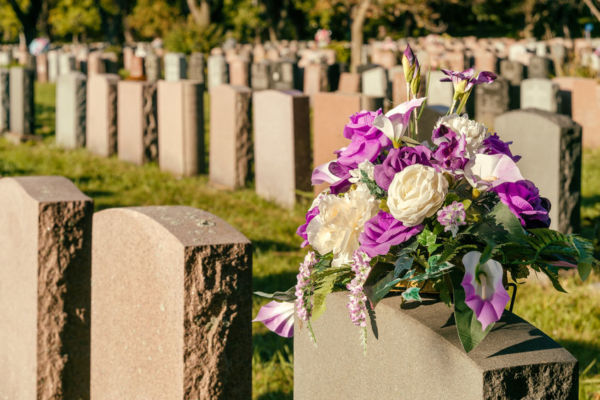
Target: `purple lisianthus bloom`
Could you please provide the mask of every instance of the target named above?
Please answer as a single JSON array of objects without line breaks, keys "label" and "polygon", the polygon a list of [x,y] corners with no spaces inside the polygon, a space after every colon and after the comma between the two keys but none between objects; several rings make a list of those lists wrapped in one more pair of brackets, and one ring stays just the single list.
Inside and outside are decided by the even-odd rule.
[{"label": "purple lisianthus bloom", "polygon": [[506,182],[491,188],[498,195],[500,199],[520,221],[522,226],[526,228],[546,228],[550,226],[550,216],[549,218],[550,203],[548,199],[540,197],[538,188],[529,180],[522,180],[515,182]]},{"label": "purple lisianthus bloom", "polygon": [[377,215],[366,222],[364,230],[359,237],[359,242],[361,245],[360,250],[364,251],[369,257],[374,257],[378,255],[384,255],[388,253],[391,247],[402,243],[406,241],[423,230],[423,225],[418,225],[410,227],[403,226],[403,223],[397,220],[390,214],[380,210]]},{"label": "purple lisianthus bloom", "polygon": [[479,264],[481,253],[477,251],[471,251],[464,255],[462,261],[465,268],[465,274],[461,283],[465,292],[465,303],[475,314],[484,331],[491,323],[498,321],[501,317],[510,297],[503,285],[503,269],[501,264],[496,261],[491,259],[482,264]]},{"label": "purple lisianthus bloom", "polygon": [[410,165],[419,164],[431,166],[431,161],[433,154],[426,146],[419,145],[414,147],[404,147],[391,149],[383,163],[375,166],[374,171],[374,177],[376,182],[379,186],[387,191],[396,173]]},{"label": "purple lisianthus bloom", "polygon": [[506,155],[512,159],[516,164],[522,157],[518,155],[513,155],[509,146],[514,142],[506,142],[502,141],[496,133],[495,133],[484,139],[482,149],[483,154],[493,155],[496,154],[502,154]]},{"label": "purple lisianthus bloom", "polygon": [[305,223],[303,225],[299,226],[296,232],[296,234],[304,239],[303,243],[301,245],[302,248],[307,246],[309,244],[306,231],[308,225],[320,212],[318,206],[316,206],[312,208],[306,213],[305,219]]},{"label": "purple lisianthus bloom", "polygon": [[360,163],[366,160],[373,161],[377,158],[382,150],[390,148],[393,145],[391,141],[383,132],[373,125],[375,118],[383,113],[380,108],[377,112],[366,111],[362,111],[351,116],[350,121],[344,128],[344,137],[350,139],[351,143],[346,147],[338,151],[338,163],[355,169]]},{"label": "purple lisianthus bloom", "polygon": [[386,137],[383,134],[378,128],[374,127],[373,122],[377,116],[383,114],[382,110],[380,109],[376,111],[361,111],[354,114],[350,117],[350,122],[344,126],[343,136],[351,140],[358,138],[363,138],[367,140],[373,140],[377,139],[382,147],[391,146],[391,141]]},{"label": "purple lisianthus bloom", "polygon": [[350,188],[351,184],[349,180],[351,178],[350,171],[355,168],[343,165],[335,161],[331,161],[316,168],[313,172],[311,178],[312,185],[317,185],[322,183],[326,183],[330,184],[330,190],[332,194],[337,194],[345,192]]},{"label": "purple lisianthus bloom", "polygon": [[475,85],[482,83],[490,83],[497,79],[497,76],[493,73],[488,71],[484,71],[475,76],[475,69],[471,68],[461,72],[442,69],[442,71],[447,77],[440,80],[442,82],[452,82],[455,90],[464,93],[468,92]]},{"label": "purple lisianthus bloom", "polygon": [[288,338],[292,337],[294,333],[294,315],[295,303],[271,301],[260,309],[256,317],[252,322],[262,322],[267,328],[280,336]]},{"label": "purple lisianthus bloom", "polygon": [[434,133],[432,137],[438,146],[433,155],[434,158],[438,166],[445,170],[452,172],[458,171],[463,169],[469,160],[467,157],[467,144],[465,136],[457,134],[445,125],[441,125]]}]

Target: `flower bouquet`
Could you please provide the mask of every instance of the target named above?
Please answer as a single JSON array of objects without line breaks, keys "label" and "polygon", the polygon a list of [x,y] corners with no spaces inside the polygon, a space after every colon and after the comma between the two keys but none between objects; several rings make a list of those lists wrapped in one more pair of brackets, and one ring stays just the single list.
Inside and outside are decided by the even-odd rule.
[{"label": "flower bouquet", "polygon": [[307,324],[312,338],[316,340],[310,322],[323,313],[326,295],[334,291],[348,291],[348,310],[352,322],[360,328],[362,341],[366,351],[367,319],[370,311],[391,291],[400,291],[404,301],[421,301],[425,291],[435,291],[444,302],[453,307],[456,325],[461,343],[467,352],[476,347],[501,317],[510,299],[507,289],[509,282],[520,283],[532,270],[547,275],[555,288],[563,292],[558,277],[559,270],[576,268],[584,280],[597,265],[590,242],[575,235],[566,235],[550,229],[549,201],[541,196],[535,184],[523,177],[517,165],[520,157],[512,154],[508,143],[482,125],[462,113],[474,85],[493,82],[496,76],[488,71],[475,74],[473,68],[462,72],[444,71],[454,87],[453,105],[436,124],[429,141],[418,143],[418,120],[426,104],[426,97],[418,98],[421,72],[418,61],[408,46],[402,59],[407,85],[408,101],[383,114],[381,110],[358,112],[351,117],[342,134],[351,141],[348,146],[336,151],[337,159],[314,169],[312,184],[329,183],[329,188],[317,196],[306,215],[306,221],[297,232],[311,249],[300,266],[296,286],[285,292],[256,294],[275,300],[262,307],[256,318],[278,334],[288,337],[293,334],[294,313],[298,322]]}]

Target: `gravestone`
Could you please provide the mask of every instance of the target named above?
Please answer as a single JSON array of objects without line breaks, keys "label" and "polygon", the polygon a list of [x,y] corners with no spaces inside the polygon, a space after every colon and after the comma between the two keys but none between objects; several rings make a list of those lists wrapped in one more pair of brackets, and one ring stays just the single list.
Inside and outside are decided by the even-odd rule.
[{"label": "gravestone", "polygon": [[453,99],[453,86],[451,82],[442,82],[439,80],[447,77],[442,71],[431,71],[429,75],[427,104],[430,106],[442,106],[451,107]]},{"label": "gravestone", "polygon": [[52,83],[56,82],[56,79],[59,74],[59,62],[58,60],[59,56],[59,52],[56,50],[51,50],[47,52],[48,70],[48,81]]},{"label": "gravestone", "polygon": [[245,400],[251,398],[252,332],[250,323],[252,310],[252,245],[245,237],[222,220],[204,211],[184,206],[150,207],[108,209],[95,214],[93,223],[92,280],[92,311],[91,398],[98,400],[129,399],[158,399]]},{"label": "gravestone", "polygon": [[431,145],[432,141],[432,134],[433,130],[439,119],[443,116],[447,114],[449,107],[443,106],[426,106],[423,110],[421,117],[418,122],[417,141],[421,142],[428,141]]},{"label": "gravestone", "polygon": [[600,116],[598,112],[598,108],[590,105],[597,105],[600,100],[600,97],[597,92],[597,85],[595,79],[572,77],[562,77],[553,79],[559,86],[560,90],[563,112],[571,115],[573,120],[582,126],[583,146],[593,148],[600,147]]},{"label": "gravestone", "polygon": [[158,144],[156,98],[156,83],[137,81],[118,81],[117,139],[118,155],[119,159],[141,165],[147,162],[158,160]]},{"label": "gravestone", "polygon": [[0,134],[5,132],[9,130],[10,104],[10,74],[8,69],[4,68],[0,68]]},{"label": "gravestone", "polygon": [[102,74],[106,73],[104,59],[103,61],[102,55],[100,51],[96,51],[89,53],[87,63],[87,73],[88,77],[97,74]]},{"label": "gravestone", "polygon": [[253,93],[254,148],[255,184],[257,193],[264,198],[272,200],[285,207],[293,207],[296,202],[296,190],[311,191],[311,165],[310,142],[309,106],[308,96],[296,91],[278,91],[271,90]]},{"label": "gravestone", "polygon": [[36,63],[36,78],[38,82],[43,83],[48,82],[48,66],[47,53],[42,53],[35,57]]},{"label": "gravestone", "polygon": [[524,65],[518,62],[505,59],[500,61],[500,76],[507,80],[509,84],[509,109],[520,109],[520,104],[521,90],[520,85],[524,78]]},{"label": "gravestone", "polygon": [[525,179],[531,180],[539,189],[540,195],[549,199],[551,203],[550,217],[552,222],[551,227],[565,233],[579,232],[580,221],[581,160],[582,154],[581,127],[566,116],[539,110],[529,109],[512,111],[497,118],[494,126],[503,141],[513,141],[510,152],[523,156],[518,165],[521,172]]},{"label": "gravestone", "polygon": [[[402,296],[387,297],[378,304],[372,322],[367,321],[367,351],[366,356],[359,341],[359,328],[352,324],[347,310],[348,296],[346,292],[328,294],[324,314],[311,324],[318,343],[318,348],[311,342],[306,326],[296,325],[294,335],[294,398],[298,400],[325,398],[332,400],[351,399],[457,399],[463,400],[544,398],[553,399],[576,399],[578,390],[578,366],[575,358],[542,332],[519,317],[507,311],[484,340],[472,352],[465,353],[459,340],[451,309],[442,302],[425,299],[424,304],[412,303],[403,305]],[[337,382],[335,390],[331,390],[331,382]],[[402,360],[398,369],[391,366],[397,365]]]},{"label": "gravestone", "polygon": [[376,97],[380,97],[386,99],[388,98],[388,83],[387,74],[385,69],[381,67],[376,67],[363,72],[361,77],[362,83],[362,93],[367,96]]},{"label": "gravestone", "polygon": [[327,65],[320,63],[313,63],[304,67],[304,80],[303,91],[306,95],[310,96],[314,94],[319,92],[323,92],[328,90],[327,74]]},{"label": "gravestone", "polygon": [[179,176],[192,176],[204,171],[204,131],[203,84],[196,81],[182,80],[177,82],[159,81],[157,91],[158,111],[158,131],[159,165],[162,170],[169,171]]},{"label": "gravestone", "polygon": [[345,93],[361,93],[361,75],[356,73],[347,72],[343,72],[340,76],[338,87],[338,92]]},{"label": "gravestone", "polygon": [[487,71],[496,72],[496,68],[497,58],[495,54],[490,51],[484,50],[479,50],[475,52],[475,64],[474,68],[479,72],[483,71]]},{"label": "gravestone", "polygon": [[297,77],[299,72],[296,63],[290,60],[284,60],[271,64],[272,87],[277,90],[292,90],[297,89],[299,85]]},{"label": "gravestone", "polygon": [[153,52],[149,52],[144,59],[144,63],[146,74],[146,79],[151,82],[155,82],[161,78],[161,67],[160,58],[157,54]]},{"label": "gravestone", "polygon": [[488,84],[480,84],[475,87],[475,120],[483,124],[491,130],[494,130],[494,122],[496,117],[508,111],[509,107],[509,85],[506,79],[499,77],[493,82]]},{"label": "gravestone", "polygon": [[131,59],[130,63],[129,76],[130,79],[143,80],[145,79],[144,62],[144,58],[134,55]]},{"label": "gravestone", "polygon": [[205,63],[204,54],[196,52],[190,55],[188,70],[188,79],[199,82],[203,84],[205,83]]},{"label": "gravestone", "polygon": [[559,104],[559,88],[557,84],[547,79],[525,79],[521,85],[521,109],[532,108],[557,113],[561,108]]},{"label": "gravestone", "polygon": [[185,78],[186,74],[187,64],[184,54],[180,53],[167,53],[164,58],[165,76],[165,81],[177,81]]},{"label": "gravestone", "polygon": [[57,145],[67,148],[73,149],[85,146],[86,124],[86,77],[83,73],[77,72],[72,72],[58,77],[56,88],[56,128],[55,132]]},{"label": "gravestone", "polygon": [[69,73],[75,71],[75,55],[68,53],[59,53],[58,58],[58,76]]},{"label": "gravestone", "polygon": [[229,64],[230,81],[231,85],[242,86],[250,87],[249,77],[250,79],[250,67],[249,63],[245,60],[240,58],[234,58]]},{"label": "gravestone", "polygon": [[211,105],[210,127],[209,176],[212,183],[231,189],[236,189],[244,186],[250,175],[253,149],[252,142],[251,108],[252,92],[249,88],[243,86],[221,85],[212,89],[210,93]]},{"label": "gravestone", "polygon": [[260,63],[251,63],[251,86],[253,90],[264,90],[271,89],[273,86],[271,71],[271,63],[267,61],[261,61]]},{"label": "gravestone", "polygon": [[119,76],[114,74],[96,74],[89,77],[88,82],[86,107],[87,105],[86,118],[86,147],[92,152],[101,156],[108,157],[117,153],[117,87],[119,80]]},{"label": "gravestone", "polygon": [[[347,146],[351,142],[343,136],[344,126],[350,122],[350,117],[354,114],[363,110],[376,110],[383,107],[383,98],[374,98],[359,94],[353,94],[337,92],[324,92],[313,95],[313,166],[316,167],[336,159],[335,151]],[[315,192],[319,193],[328,186],[325,184],[315,186]]]},{"label": "gravestone", "polygon": [[128,71],[130,70],[131,66],[131,61],[135,54],[134,50],[130,47],[124,46],[122,50],[123,60],[123,68]]},{"label": "gravestone", "polygon": [[208,57],[207,68],[207,86],[208,90],[219,85],[228,83],[228,75],[227,64],[225,59],[223,55],[220,54],[216,55],[212,55]]},{"label": "gravestone", "polygon": [[527,72],[528,78],[548,79],[553,72],[551,65],[551,60],[545,57],[536,56],[532,56],[529,64]]},{"label": "gravestone", "polygon": [[12,62],[12,56],[11,52],[7,51],[0,51],[0,67],[9,67]]},{"label": "gravestone", "polygon": [[91,230],[93,202],[64,177],[49,176],[43,177],[0,178],[0,283],[0,375],[2,379],[0,399],[89,399],[90,343],[90,282]]},{"label": "gravestone", "polygon": [[35,112],[34,105],[34,71],[21,67],[12,67],[10,70],[10,80],[9,87],[10,99],[10,112],[9,121],[10,131],[18,137],[23,138],[29,135],[33,135],[35,126],[34,121],[34,116]]}]

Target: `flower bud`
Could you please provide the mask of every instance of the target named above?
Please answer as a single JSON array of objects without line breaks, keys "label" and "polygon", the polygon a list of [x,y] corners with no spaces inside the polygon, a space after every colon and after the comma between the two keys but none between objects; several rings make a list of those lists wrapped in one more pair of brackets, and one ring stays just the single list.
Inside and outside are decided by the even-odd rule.
[{"label": "flower bud", "polygon": [[416,58],[412,50],[408,44],[403,54],[402,63],[403,69],[406,81],[410,84],[413,78],[416,66]]},{"label": "flower bud", "polygon": [[420,88],[421,78],[420,72],[420,68],[419,68],[415,70],[415,73],[411,83],[411,91],[413,95],[417,96],[419,92]]}]

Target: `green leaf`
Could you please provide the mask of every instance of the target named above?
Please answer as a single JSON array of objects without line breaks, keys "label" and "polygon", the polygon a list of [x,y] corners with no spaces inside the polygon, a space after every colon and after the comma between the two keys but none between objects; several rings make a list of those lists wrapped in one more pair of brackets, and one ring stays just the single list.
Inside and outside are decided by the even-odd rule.
[{"label": "green leaf", "polygon": [[315,320],[321,316],[326,309],[325,302],[327,295],[332,292],[337,276],[333,273],[327,275],[321,280],[319,281],[319,285],[315,290],[313,296],[313,302],[312,319]]},{"label": "green leaf", "polygon": [[296,300],[295,291],[295,287],[292,287],[285,292],[277,291],[273,293],[267,293],[259,291],[255,291],[254,294],[260,297],[286,302],[291,302]]},{"label": "green leaf", "polygon": [[381,279],[371,285],[365,285],[365,292],[373,308],[376,306],[379,301],[388,294],[391,289],[401,281],[400,275],[405,271],[410,270],[413,262],[413,258],[406,256],[400,256],[395,264],[394,270],[389,272]]},{"label": "green leaf", "polygon": [[437,235],[428,229],[426,227],[417,237],[418,243],[427,248],[429,254],[433,254],[437,248],[441,247],[441,244],[436,244]]},{"label": "green leaf", "polygon": [[407,301],[417,301],[421,302],[422,300],[419,293],[420,289],[419,287],[411,287],[406,290],[402,293],[402,297]]},{"label": "green leaf", "polygon": [[475,313],[465,304],[465,293],[461,283],[463,276],[463,271],[455,270],[450,273],[453,285],[454,301],[454,315],[459,338],[464,349],[467,353],[474,349],[485,337],[491,330],[494,324],[490,324],[484,331],[482,325],[477,319]]},{"label": "green leaf", "polygon": [[428,262],[429,266],[427,267],[425,272],[420,274],[416,275],[414,270],[410,271],[402,277],[402,280],[409,280],[413,282],[419,282],[440,277],[455,266],[451,263],[446,261],[440,262],[441,256],[439,255],[434,255],[429,258]]}]

